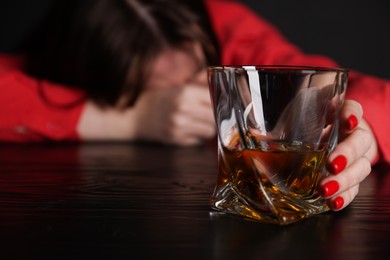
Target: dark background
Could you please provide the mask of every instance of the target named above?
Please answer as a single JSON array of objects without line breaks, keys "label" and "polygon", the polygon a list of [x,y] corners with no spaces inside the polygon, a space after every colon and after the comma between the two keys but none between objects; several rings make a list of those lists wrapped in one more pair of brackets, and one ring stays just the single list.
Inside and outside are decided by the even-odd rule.
[{"label": "dark background", "polygon": [[[390,0],[330,0],[324,1],[302,0],[297,1],[281,0],[239,0],[252,8],[277,27],[292,42],[308,53],[322,54],[330,57],[337,61],[340,65],[346,67],[385,78],[390,78]],[[41,22],[50,5],[53,0],[0,0],[0,52],[14,52],[31,30]]]}]

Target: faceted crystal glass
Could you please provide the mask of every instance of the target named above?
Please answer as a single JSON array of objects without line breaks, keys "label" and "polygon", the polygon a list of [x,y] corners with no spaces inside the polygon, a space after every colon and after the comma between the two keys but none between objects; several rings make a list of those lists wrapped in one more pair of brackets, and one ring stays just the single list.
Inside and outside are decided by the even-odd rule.
[{"label": "faceted crystal glass", "polygon": [[341,69],[309,67],[274,66],[215,66],[208,69],[209,84],[218,133],[218,169],[217,182],[210,202],[216,214],[231,214],[266,223],[289,224],[304,218],[330,210],[317,190],[319,181],[328,174],[325,168],[327,157],[337,143],[339,123],[338,116],[346,91],[348,71]]}]

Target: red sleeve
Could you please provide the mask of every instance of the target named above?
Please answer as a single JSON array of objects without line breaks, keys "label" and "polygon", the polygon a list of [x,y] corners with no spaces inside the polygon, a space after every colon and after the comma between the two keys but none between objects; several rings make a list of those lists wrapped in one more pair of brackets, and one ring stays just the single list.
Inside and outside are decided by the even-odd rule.
[{"label": "red sleeve", "polygon": [[356,100],[363,106],[364,117],[370,125],[374,132],[378,143],[380,154],[380,159],[390,163],[390,136],[389,132],[390,124],[390,81],[362,74],[355,72],[351,72],[349,78],[348,89],[345,97]]},{"label": "red sleeve", "polygon": [[85,94],[80,91],[45,81],[40,81],[25,74],[22,70],[22,60],[15,57],[0,55],[0,130],[0,141],[13,142],[27,142],[51,140],[60,141],[78,141],[79,137],[76,130],[79,119],[85,103],[84,98]]},{"label": "red sleeve", "polygon": [[[221,51],[221,62],[223,65],[236,64],[273,64],[296,65],[306,65],[332,67],[338,67],[337,63],[330,59],[319,55],[308,55],[303,53],[300,49],[289,42],[283,37],[277,29],[245,6],[235,1],[223,0],[205,0],[213,28],[220,45]],[[362,104],[364,111],[364,117],[371,126],[377,139],[381,156],[385,161],[390,162],[390,134],[385,133],[390,125],[389,115],[387,111],[390,111],[390,81],[367,76],[355,72],[351,72],[349,78],[347,98],[355,99]]]}]

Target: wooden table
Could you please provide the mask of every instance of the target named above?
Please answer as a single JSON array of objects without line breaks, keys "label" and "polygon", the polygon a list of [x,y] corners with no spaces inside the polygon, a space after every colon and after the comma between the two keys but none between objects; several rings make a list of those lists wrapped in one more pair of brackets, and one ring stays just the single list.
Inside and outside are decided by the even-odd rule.
[{"label": "wooden table", "polygon": [[338,213],[329,212],[286,226],[263,224],[227,217],[216,217],[210,214],[209,200],[215,183],[217,162],[215,147],[179,148],[150,145],[130,144],[98,144],[0,145],[0,259],[200,259],[384,259],[390,255],[390,167],[386,165],[377,166],[361,186],[359,195],[348,208]]}]

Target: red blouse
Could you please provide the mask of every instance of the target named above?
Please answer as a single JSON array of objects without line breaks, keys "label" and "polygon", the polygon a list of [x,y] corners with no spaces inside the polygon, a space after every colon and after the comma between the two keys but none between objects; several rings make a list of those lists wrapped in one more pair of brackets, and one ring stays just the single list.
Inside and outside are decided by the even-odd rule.
[{"label": "red blouse", "polygon": [[[84,94],[80,91],[46,81],[40,81],[23,73],[22,61],[15,57],[0,55],[0,141],[24,142],[50,140],[79,140],[77,133],[77,124],[84,106],[85,102],[76,102],[83,98]],[[205,0],[206,5],[214,31],[220,44],[222,64],[268,64],[307,65],[333,67],[338,67],[335,62],[323,56],[305,54],[298,48],[290,43],[280,34],[278,30],[242,4],[233,1],[221,0]],[[390,111],[390,81],[380,79],[355,72],[350,72],[347,97],[359,101],[363,106],[365,119],[369,122],[377,138],[381,154],[383,159],[390,163],[390,136],[386,132],[390,124],[389,115],[384,111]],[[73,106],[60,106],[75,102],[78,104]]]}]

